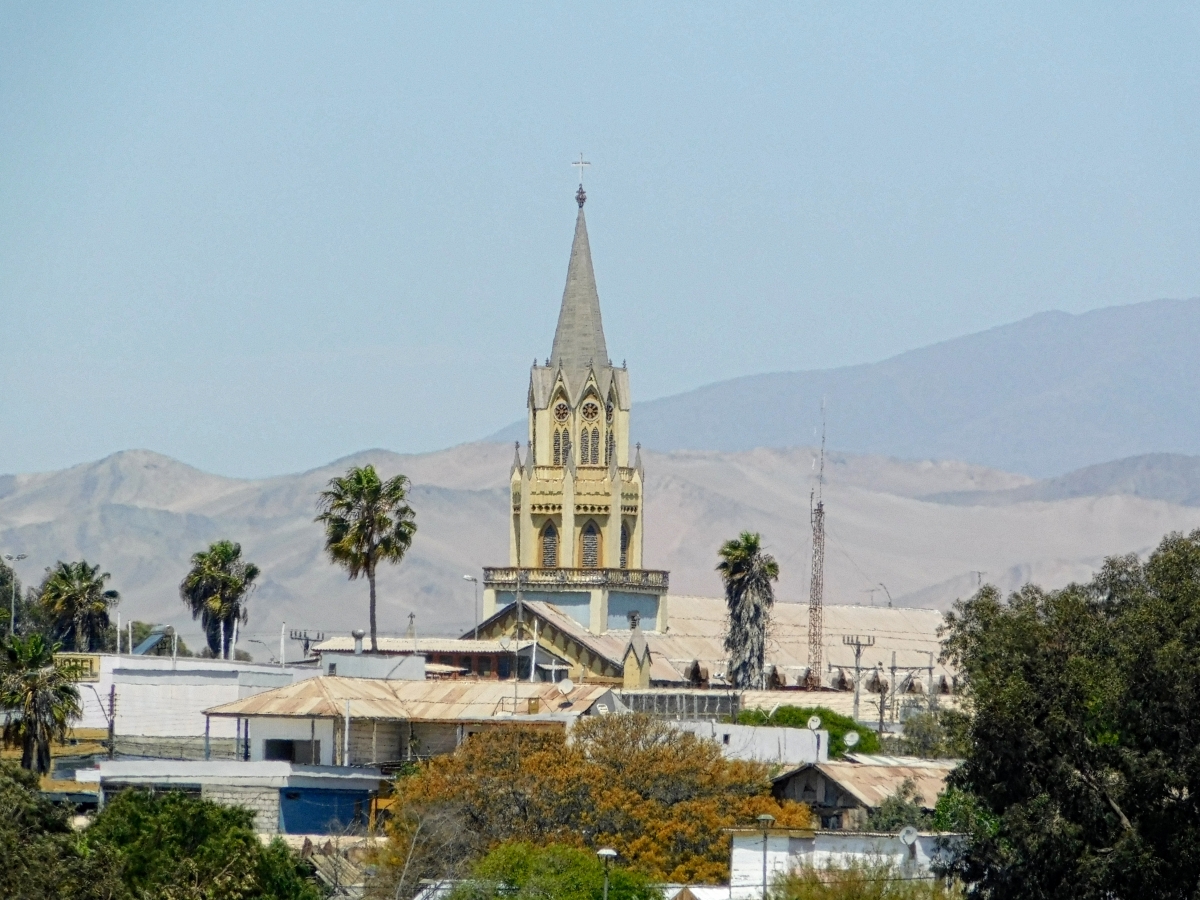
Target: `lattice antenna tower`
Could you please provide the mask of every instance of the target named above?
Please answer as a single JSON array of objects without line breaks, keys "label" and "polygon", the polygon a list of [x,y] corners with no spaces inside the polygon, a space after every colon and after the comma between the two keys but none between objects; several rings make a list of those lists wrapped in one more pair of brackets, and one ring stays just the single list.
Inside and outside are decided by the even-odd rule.
[{"label": "lattice antenna tower", "polygon": [[822,432],[817,483],[810,493],[810,517],[812,528],[812,565],[809,601],[809,669],[807,678],[808,686],[813,689],[820,687],[823,662],[823,596],[825,541],[823,490],[825,443],[825,410],[822,402]]}]

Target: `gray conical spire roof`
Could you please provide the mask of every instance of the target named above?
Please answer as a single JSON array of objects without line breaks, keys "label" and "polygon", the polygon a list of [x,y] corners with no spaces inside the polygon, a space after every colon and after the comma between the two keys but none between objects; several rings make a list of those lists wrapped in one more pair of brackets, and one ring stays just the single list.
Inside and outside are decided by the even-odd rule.
[{"label": "gray conical spire roof", "polygon": [[581,203],[578,213],[565,287],[550,360],[551,366],[563,366],[572,382],[571,390],[578,390],[587,368],[592,363],[597,369],[608,366],[608,357],[584,213]]}]

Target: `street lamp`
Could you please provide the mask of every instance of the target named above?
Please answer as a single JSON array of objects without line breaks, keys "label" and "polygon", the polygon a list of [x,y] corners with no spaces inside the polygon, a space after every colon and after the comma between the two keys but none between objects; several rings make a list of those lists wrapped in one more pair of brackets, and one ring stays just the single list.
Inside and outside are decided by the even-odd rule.
[{"label": "street lamp", "polygon": [[610,848],[602,848],[596,853],[604,861],[604,877],[603,900],[608,900],[609,880],[609,867],[613,859],[617,857],[617,852]]},{"label": "street lamp", "polygon": [[768,854],[767,856],[769,831],[776,818],[769,814],[764,813],[757,816],[757,820],[760,824],[763,830],[763,859],[762,870],[763,874],[762,891],[762,900],[767,900],[767,891],[768,887],[767,876],[767,872]]},{"label": "street lamp", "polygon": [[[15,607],[16,579],[15,566],[10,565],[12,588],[10,603],[10,624],[9,635],[11,639],[14,636],[15,630]],[[26,554],[18,554],[16,555],[5,555],[5,559],[11,563],[28,558]]]},{"label": "street lamp", "polygon": [[476,642],[479,638],[479,620],[480,616],[479,609],[478,586],[478,580],[475,576],[469,575],[463,575],[463,579],[474,584],[475,605],[474,606],[474,619],[475,623],[474,634],[474,638]]}]

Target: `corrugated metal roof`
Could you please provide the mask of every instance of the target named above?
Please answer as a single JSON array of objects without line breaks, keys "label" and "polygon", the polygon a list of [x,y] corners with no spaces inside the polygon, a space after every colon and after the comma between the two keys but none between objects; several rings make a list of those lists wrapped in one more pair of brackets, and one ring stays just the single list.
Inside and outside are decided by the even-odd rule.
[{"label": "corrugated metal roof", "polygon": [[[932,657],[935,678],[953,673],[936,661],[941,647],[936,633],[944,615],[936,610],[853,606],[826,606],[824,612],[824,654],[827,664],[853,669],[854,660],[853,648],[842,644],[843,635],[873,636],[875,645],[864,650],[861,662],[864,668],[874,668],[878,662],[890,670],[893,651],[898,668],[929,666]],[[725,670],[728,656],[724,644],[728,616],[724,599],[673,595],[668,597],[668,630],[664,633],[644,631],[652,656],[651,678],[657,682],[682,682],[685,667],[698,660],[714,677]],[[782,668],[793,685],[808,668],[808,604],[778,603],[772,609],[772,623],[767,645],[767,663]],[[524,605],[585,646],[620,666],[629,638],[629,631],[619,629],[596,636],[553,603],[528,600]]]},{"label": "corrugated metal roof", "polygon": [[911,780],[924,808],[932,808],[938,796],[944,789],[947,776],[958,764],[959,760],[920,760],[898,757],[878,757],[862,756],[861,759],[896,759],[899,764],[882,764],[847,761],[832,761],[806,765],[777,776],[774,781],[785,780],[809,768],[815,768],[841,788],[869,808],[877,808],[889,797],[895,795],[906,780]]},{"label": "corrugated metal roof", "polygon": [[605,685],[577,684],[565,697],[554,684],[504,681],[406,681],[324,676],[313,678],[210,709],[208,715],[254,717],[344,717],[349,701],[351,718],[390,720],[432,721],[476,721],[512,715],[515,695],[518,713],[527,713],[530,699],[537,700],[537,716],[579,716],[611,690]]},{"label": "corrugated metal roof", "polygon": [[[511,644],[506,648],[498,641],[449,638],[445,637],[423,638],[393,637],[381,637],[377,639],[380,654],[425,654],[432,653],[455,654],[474,654],[514,652]],[[312,649],[317,652],[349,652],[354,650],[354,638],[350,636],[335,636],[314,645]],[[528,646],[529,641],[521,641],[520,647]],[[369,640],[364,639],[364,647],[369,647]]]}]

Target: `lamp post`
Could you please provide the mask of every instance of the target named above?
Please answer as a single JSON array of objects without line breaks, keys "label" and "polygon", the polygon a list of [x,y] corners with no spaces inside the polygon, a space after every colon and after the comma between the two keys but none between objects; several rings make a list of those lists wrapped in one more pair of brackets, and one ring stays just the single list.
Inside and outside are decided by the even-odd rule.
[{"label": "lamp post", "polygon": [[765,813],[757,816],[757,820],[760,824],[763,830],[763,850],[762,871],[763,875],[762,888],[762,900],[767,900],[768,880],[767,882],[768,848],[768,842],[769,830],[776,819],[771,815]]},{"label": "lamp post", "polygon": [[[15,633],[15,606],[16,580],[15,565],[10,565],[12,592],[11,590],[10,607],[9,637],[12,638]],[[15,555],[5,555],[4,559],[13,564],[17,561],[23,560],[27,558],[27,554],[19,554]]]},{"label": "lamp post", "polygon": [[617,852],[610,848],[602,848],[596,853],[604,861],[604,877],[603,900],[608,900],[609,880],[609,867],[613,859],[617,856]]},{"label": "lamp post", "polygon": [[479,621],[480,615],[479,611],[478,580],[475,576],[469,575],[463,575],[463,579],[474,584],[474,620],[475,624],[474,631],[474,638],[477,642],[479,638]]}]

